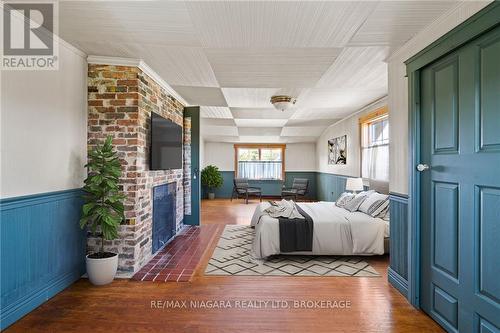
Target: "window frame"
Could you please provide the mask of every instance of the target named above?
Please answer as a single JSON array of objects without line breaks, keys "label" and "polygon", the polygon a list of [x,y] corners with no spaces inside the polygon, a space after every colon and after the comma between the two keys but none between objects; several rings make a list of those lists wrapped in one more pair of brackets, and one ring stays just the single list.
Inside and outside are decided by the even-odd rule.
[{"label": "window frame", "polygon": [[285,177],[285,158],[286,144],[257,144],[246,143],[242,144],[234,144],[234,166],[235,178],[239,178],[238,171],[238,149],[241,148],[254,149],[258,149],[259,153],[259,162],[261,157],[261,149],[277,148],[281,149],[281,178],[277,179],[250,179],[248,180],[265,181],[269,180],[271,181],[276,180],[283,181]]},{"label": "window frame", "polygon": [[368,114],[359,118],[359,138],[360,146],[359,154],[360,162],[359,169],[361,177],[366,180],[370,180],[370,178],[363,178],[363,150],[367,148],[389,146],[391,138],[390,131],[389,127],[389,136],[388,143],[372,145],[369,145],[369,126],[374,123],[385,119],[389,120],[389,112],[387,106],[383,106]]}]

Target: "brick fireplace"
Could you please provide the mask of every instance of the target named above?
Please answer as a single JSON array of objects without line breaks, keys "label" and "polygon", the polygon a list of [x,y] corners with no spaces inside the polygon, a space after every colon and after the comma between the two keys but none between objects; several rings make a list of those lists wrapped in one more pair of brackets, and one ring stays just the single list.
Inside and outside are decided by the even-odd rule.
[{"label": "brick fireplace", "polygon": [[[189,163],[184,162],[184,169],[157,171],[149,171],[150,115],[154,112],[184,127],[184,151],[189,151],[190,139],[190,126],[184,126],[183,112],[184,106],[164,89],[160,84],[138,67],[89,64],[88,69],[88,149],[91,149],[108,135],[112,135],[115,148],[118,152],[122,167],[121,188],[126,195],[125,206],[125,223],[120,227],[119,239],[104,243],[107,250],[119,253],[119,274],[126,275],[135,272],[152,257],[153,187],[173,182],[176,188],[175,203],[175,232],[181,230],[185,207],[190,208],[190,186],[183,187],[190,182],[184,178],[191,174],[183,170],[190,170]],[[88,236],[88,252],[95,251],[100,243],[100,239]]]}]

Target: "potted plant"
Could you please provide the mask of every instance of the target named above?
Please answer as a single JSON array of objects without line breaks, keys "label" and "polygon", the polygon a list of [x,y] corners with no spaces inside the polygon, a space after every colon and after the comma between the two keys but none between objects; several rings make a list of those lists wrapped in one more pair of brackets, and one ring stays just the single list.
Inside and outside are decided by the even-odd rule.
[{"label": "potted plant", "polygon": [[215,197],[215,189],[220,188],[223,184],[223,179],[221,174],[218,168],[213,165],[209,165],[202,170],[201,175],[201,181],[202,185],[206,186],[208,190],[208,198],[212,201]]},{"label": "potted plant", "polygon": [[118,253],[104,252],[104,241],[118,238],[118,227],[124,219],[124,208],[123,201],[125,197],[120,191],[118,184],[121,173],[121,167],[116,152],[113,151],[112,142],[112,137],[108,136],[103,144],[98,144],[94,149],[89,152],[89,159],[86,165],[88,169],[88,175],[83,186],[85,203],[82,209],[82,217],[80,221],[80,225],[82,229],[88,226],[92,233],[97,237],[100,231],[101,244],[100,251],[87,255],[86,260],[87,273],[90,281],[96,285],[104,285],[112,282],[116,274],[118,265]]}]

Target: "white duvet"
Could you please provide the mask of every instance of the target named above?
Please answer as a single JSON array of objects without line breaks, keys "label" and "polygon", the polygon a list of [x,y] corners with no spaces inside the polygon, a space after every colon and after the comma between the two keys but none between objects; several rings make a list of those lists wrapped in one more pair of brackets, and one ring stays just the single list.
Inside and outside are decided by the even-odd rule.
[{"label": "white duvet", "polygon": [[[314,203],[301,203],[297,204],[313,219],[314,224],[313,241],[313,252],[294,252],[289,254],[332,255],[379,255],[384,254],[384,238],[389,236],[389,222],[358,212],[350,212],[342,208],[337,207],[333,202],[318,202]],[[253,253],[256,258],[263,258],[280,253],[279,230],[279,220],[271,217],[263,211],[271,205],[267,202],[258,205],[252,217],[251,225],[255,227],[255,236],[253,244]]]}]

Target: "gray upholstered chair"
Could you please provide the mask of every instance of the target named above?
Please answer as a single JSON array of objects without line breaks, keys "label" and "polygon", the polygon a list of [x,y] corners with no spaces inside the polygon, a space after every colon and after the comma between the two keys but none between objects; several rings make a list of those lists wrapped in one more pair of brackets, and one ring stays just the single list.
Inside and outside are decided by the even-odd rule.
[{"label": "gray upholstered chair", "polygon": [[260,202],[262,202],[262,196],[261,189],[257,187],[253,187],[249,186],[249,184],[248,179],[244,178],[235,178],[233,181],[234,184],[232,193],[231,198],[231,202],[233,198],[244,198],[246,203],[247,204],[248,204],[249,196],[254,196],[259,197]]},{"label": "gray upholstered chair", "polygon": [[287,188],[283,187],[281,195],[282,198],[292,198],[295,202],[299,198],[303,198],[307,195],[308,191],[308,187],[309,181],[308,179],[298,178],[294,178],[293,183],[291,188]]}]

